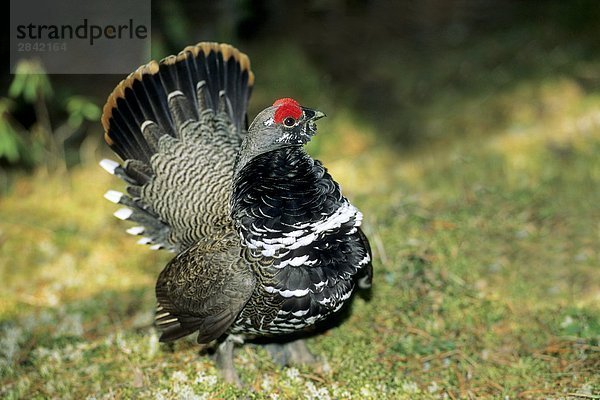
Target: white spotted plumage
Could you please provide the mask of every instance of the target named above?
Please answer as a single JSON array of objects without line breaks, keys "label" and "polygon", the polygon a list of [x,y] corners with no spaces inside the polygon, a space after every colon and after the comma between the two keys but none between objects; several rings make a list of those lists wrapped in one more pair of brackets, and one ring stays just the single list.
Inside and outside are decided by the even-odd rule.
[{"label": "white spotted plumage", "polygon": [[304,296],[309,293],[310,289],[309,289],[283,290],[279,289],[269,286],[264,286],[265,291],[269,293],[276,293],[282,296],[283,297],[300,297]]},{"label": "white spotted plumage", "polygon": [[[293,230],[289,232],[278,232],[270,228],[259,229],[253,224],[250,230],[252,237],[246,241],[246,245],[251,249],[261,250],[262,255],[268,257],[272,257],[281,249],[289,249],[293,250],[309,245],[315,241],[325,232],[332,231],[339,228],[344,224],[354,218],[354,223],[352,229],[359,227],[362,221],[362,214],[349,202],[345,201],[334,213],[314,223],[304,223],[290,226]],[[265,231],[281,233],[282,236],[274,237],[266,237]]]},{"label": "white spotted plumage", "polygon": [[[366,287],[370,282],[368,243],[361,229],[362,214],[342,195],[340,188],[320,162],[311,158],[301,147],[317,132],[314,121],[325,114],[301,106],[293,99],[280,99],[257,116],[251,126],[246,125],[246,107],[251,85],[249,62],[226,45],[203,44],[161,62],[147,65],[123,81],[109,98],[103,119],[106,141],[124,162],[102,160],[101,167],[127,182],[127,192],[107,191],[105,198],[124,207],[115,212],[115,217],[136,223],[126,231],[152,250],[164,248],[178,253],[157,281],[158,317],[164,340],[174,340],[196,329],[207,340],[222,334],[266,335],[294,332],[326,318],[345,304],[357,286]],[[219,332],[194,321],[227,314],[227,330]],[[212,280],[226,284],[234,283],[224,289],[198,289]],[[216,250],[223,237],[232,238],[232,242]],[[221,307],[213,316],[213,303]],[[181,293],[193,293],[183,301]]]}]

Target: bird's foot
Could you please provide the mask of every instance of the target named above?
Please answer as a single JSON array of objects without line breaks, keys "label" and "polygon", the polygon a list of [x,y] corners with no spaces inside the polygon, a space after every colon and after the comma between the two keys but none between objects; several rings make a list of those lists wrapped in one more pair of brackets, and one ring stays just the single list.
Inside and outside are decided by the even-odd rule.
[{"label": "bird's foot", "polygon": [[265,345],[266,350],[268,351],[275,363],[281,366],[300,365],[311,365],[317,363],[317,359],[310,351],[307,347],[304,339],[297,340],[285,343],[272,343]]}]

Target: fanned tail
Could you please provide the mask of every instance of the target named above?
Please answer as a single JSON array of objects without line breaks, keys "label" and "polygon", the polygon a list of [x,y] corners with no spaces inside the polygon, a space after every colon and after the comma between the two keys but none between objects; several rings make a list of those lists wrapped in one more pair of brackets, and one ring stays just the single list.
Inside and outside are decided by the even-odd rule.
[{"label": "fanned tail", "polygon": [[254,80],[248,57],[230,45],[203,42],[193,46],[188,46],[176,56],[169,56],[159,62],[153,61],[139,68],[120,83],[109,96],[103,110],[102,123],[105,130],[105,141],[123,160],[134,159],[146,162],[157,150],[158,139],[165,134],[175,137],[180,137],[181,128],[187,121],[199,119],[201,113],[208,109],[217,112],[221,108],[230,116],[238,132],[245,131],[247,105]]},{"label": "fanned tail", "polygon": [[[139,241],[157,248],[165,247],[171,250],[182,250],[206,233],[207,225],[223,223],[223,213],[215,205],[228,199],[222,199],[232,155],[236,153],[247,128],[246,111],[254,80],[248,57],[230,45],[204,42],[186,48],[176,56],[170,56],[159,62],[153,61],[139,68],[118,84],[107,100],[102,117],[105,140],[117,155],[125,162],[121,165],[111,160],[103,160],[101,164],[106,170],[118,176],[128,184],[127,194],[114,193],[105,195],[108,199],[126,207],[114,213],[117,217],[139,223],[143,226],[130,228],[129,233],[146,236]],[[225,160],[203,164],[202,159],[190,164],[192,158],[208,158],[212,155]],[[196,193],[183,185],[210,184]],[[207,199],[207,192],[218,192],[215,199]],[[181,169],[194,170],[186,175],[181,175]],[[194,215],[203,211],[208,213],[203,218]],[[199,226],[198,230],[192,231],[193,226]]]}]

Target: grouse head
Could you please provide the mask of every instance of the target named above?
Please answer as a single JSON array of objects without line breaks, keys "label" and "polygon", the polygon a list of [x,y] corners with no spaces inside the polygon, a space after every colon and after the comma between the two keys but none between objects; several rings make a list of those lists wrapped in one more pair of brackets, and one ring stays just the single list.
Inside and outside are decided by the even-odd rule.
[{"label": "grouse head", "polygon": [[260,112],[251,124],[242,147],[243,158],[251,158],[270,151],[289,146],[300,146],[307,143],[316,133],[317,129],[315,121],[325,116],[323,112],[301,106],[296,100],[289,98],[283,98],[276,101],[269,107]]}]

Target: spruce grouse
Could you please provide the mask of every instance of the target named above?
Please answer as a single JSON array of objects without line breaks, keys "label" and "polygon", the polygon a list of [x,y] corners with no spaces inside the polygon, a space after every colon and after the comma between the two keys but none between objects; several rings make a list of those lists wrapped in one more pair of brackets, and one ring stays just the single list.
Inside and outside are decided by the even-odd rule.
[{"label": "spruce grouse", "polygon": [[[248,128],[246,111],[254,80],[248,57],[228,44],[200,43],[159,62],[153,61],[139,68],[118,84],[107,100],[102,119],[106,142],[124,163],[102,160],[101,166],[127,183],[127,194],[109,190],[104,197],[123,206],[114,216],[139,224],[128,229],[128,233],[142,236],[138,243],[147,244],[153,249],[163,248],[177,253],[160,274],[156,286],[156,325],[162,332],[160,341],[172,341],[196,332],[198,343],[218,342],[217,361],[229,381],[238,380],[232,362],[233,342],[263,337],[276,337],[305,331],[316,323],[330,317],[347,303],[355,288],[369,288],[372,276],[371,255],[368,241],[360,228],[362,215],[342,194],[340,188],[320,162],[310,157],[302,148],[316,132],[316,120],[324,116],[322,112],[303,107],[291,98],[280,99],[259,113]],[[292,354],[305,348],[298,342],[292,342],[289,349]]]}]

